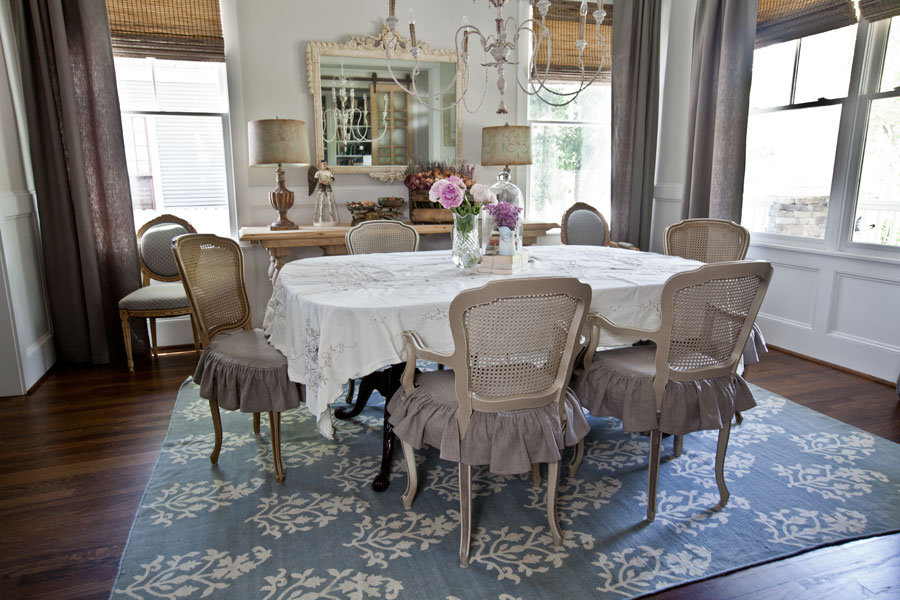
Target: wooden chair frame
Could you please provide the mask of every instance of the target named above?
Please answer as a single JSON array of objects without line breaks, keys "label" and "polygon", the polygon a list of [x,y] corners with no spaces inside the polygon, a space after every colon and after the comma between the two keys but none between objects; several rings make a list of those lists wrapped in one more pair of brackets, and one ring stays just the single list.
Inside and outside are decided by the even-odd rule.
[{"label": "wooden chair frame", "polygon": [[[148,318],[151,343],[151,355],[154,359],[159,356],[157,338],[156,319],[189,315],[195,349],[199,352],[200,348],[195,320],[189,307],[180,309],[138,310],[119,309],[129,371],[134,372],[130,325],[130,318]],[[191,233],[196,233],[195,228],[187,221],[171,214],[163,214],[147,222],[139,228],[136,235],[138,247],[138,255],[142,278],[142,287],[149,286],[152,279],[163,282],[175,282],[181,280],[180,275],[170,276],[164,276],[151,271],[144,262],[140,247],[141,239],[145,232],[155,225],[170,223],[181,225]]]}]

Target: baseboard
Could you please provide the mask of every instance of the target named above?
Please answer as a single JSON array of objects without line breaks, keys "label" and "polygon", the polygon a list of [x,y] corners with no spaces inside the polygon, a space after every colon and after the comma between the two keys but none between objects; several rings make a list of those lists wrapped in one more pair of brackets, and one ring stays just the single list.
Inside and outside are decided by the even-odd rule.
[{"label": "baseboard", "polygon": [[893,382],[865,373],[813,357],[770,344],[767,344],[767,347],[789,355],[804,359],[814,363],[819,364],[869,380],[878,383],[891,387],[895,387],[897,383]]}]

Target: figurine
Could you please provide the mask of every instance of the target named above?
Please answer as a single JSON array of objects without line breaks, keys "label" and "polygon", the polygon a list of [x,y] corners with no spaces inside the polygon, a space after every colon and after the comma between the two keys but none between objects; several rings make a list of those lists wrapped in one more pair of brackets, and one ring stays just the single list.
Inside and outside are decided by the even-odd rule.
[{"label": "figurine", "polygon": [[315,212],[313,226],[335,226],[340,222],[331,185],[335,178],[326,161],[322,160],[317,170],[313,165],[309,168],[309,175],[310,195],[315,190],[316,196]]}]

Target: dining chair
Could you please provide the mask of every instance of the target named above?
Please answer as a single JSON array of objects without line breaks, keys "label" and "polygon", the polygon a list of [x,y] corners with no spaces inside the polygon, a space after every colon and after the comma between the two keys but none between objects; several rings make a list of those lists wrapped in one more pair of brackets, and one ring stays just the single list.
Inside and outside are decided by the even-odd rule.
[{"label": "dining chair", "polygon": [[[664,249],[666,254],[707,263],[715,263],[745,260],[749,246],[750,232],[746,228],[730,220],[704,218],[684,219],[667,227],[664,236]],[[759,362],[759,356],[768,352],[764,337],[758,325],[755,322],[743,351],[744,366]],[[675,438],[676,455],[681,455],[682,441],[680,436]],[[742,416],[739,411],[735,416],[738,425],[742,422]]]},{"label": "dining chair", "polygon": [[418,251],[419,235],[415,228],[398,221],[384,220],[362,222],[348,230],[345,237],[348,254],[359,254]]},{"label": "dining chair", "polygon": [[[548,463],[546,513],[555,545],[563,543],[556,508],[561,449],[577,444],[590,430],[576,398],[567,388],[574,364],[574,353],[591,299],[591,287],[573,278],[551,278],[497,280],[481,287],[459,293],[450,304],[449,319],[454,348],[451,354],[441,354],[425,347],[417,332],[406,331],[402,334],[407,360],[401,387],[390,401],[390,422],[403,447],[408,481],[402,500],[405,508],[411,507],[419,483],[413,451],[427,445],[438,448],[442,459],[458,462],[461,531],[460,564],[468,565],[471,530],[471,465],[486,465],[493,474],[513,474],[529,472],[536,463]],[[419,358],[448,365],[452,370],[417,373],[415,367]]]},{"label": "dining chair", "polygon": [[[348,254],[361,254],[407,252],[418,251],[419,235],[416,229],[401,222],[389,220],[376,220],[361,223],[348,230],[345,237]],[[387,398],[396,387],[397,380],[402,370],[402,366],[398,365],[366,375],[361,379],[356,400],[353,404],[353,397],[356,390],[356,380],[351,378],[348,382],[348,390],[344,403],[354,405],[350,408],[340,407],[335,409],[335,416],[341,419],[348,419],[359,415],[365,407],[372,392],[376,390]]]},{"label": "dining chair", "polygon": [[576,202],[563,215],[561,227],[561,243],[567,245],[583,245],[606,246],[632,249],[636,249],[632,244],[621,242],[613,242],[610,238],[610,230],[608,222],[601,212],[592,206],[583,202]]},{"label": "dining chair", "polygon": [[203,351],[192,378],[200,387],[200,396],[209,401],[215,433],[215,444],[210,459],[212,464],[217,464],[223,437],[219,408],[254,413],[254,432],[259,435],[259,413],[268,412],[275,475],[278,482],[284,482],[280,437],[280,413],[299,406],[301,395],[297,385],[288,379],[286,357],[269,344],[262,330],[253,328],[250,321],[250,309],[244,281],[242,252],[233,240],[209,234],[194,234],[181,235],[172,242],[176,262],[192,309],[196,318]]},{"label": "dining chair", "polygon": [[[119,310],[129,371],[134,372],[130,324],[130,318],[148,318],[151,339],[151,356],[155,358],[158,354],[156,319],[189,315],[195,347],[199,352],[199,346],[196,327],[175,260],[172,254],[171,243],[175,237],[188,233],[196,233],[195,228],[185,220],[170,214],[164,214],[149,221],[139,228],[137,236],[138,255],[142,278],[142,286],[119,300]],[[151,286],[151,279],[160,282]]]},{"label": "dining chair", "polygon": [[[726,505],[729,495],[724,479],[724,461],[734,412],[751,409],[756,404],[746,382],[736,371],[745,344],[771,278],[772,266],[766,262],[729,262],[708,265],[671,276],[664,285],[660,302],[661,324],[655,331],[617,326],[599,314],[590,314],[591,340],[584,358],[584,369],[572,386],[581,404],[595,417],[612,416],[621,420],[623,429],[630,432],[650,432],[650,446],[647,521],[654,520],[662,432],[679,436],[698,430],[719,430],[714,475],[720,492],[720,507]],[[601,328],[622,336],[652,340],[656,345],[641,345],[596,352]]]}]

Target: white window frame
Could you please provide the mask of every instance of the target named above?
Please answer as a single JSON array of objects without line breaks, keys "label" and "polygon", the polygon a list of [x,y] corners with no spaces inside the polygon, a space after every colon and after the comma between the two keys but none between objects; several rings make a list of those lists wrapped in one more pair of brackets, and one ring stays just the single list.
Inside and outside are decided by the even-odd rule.
[{"label": "white window frame", "polygon": [[[174,116],[197,117],[219,117],[222,128],[225,167],[227,206],[229,221],[229,232],[232,239],[237,239],[238,228],[234,182],[234,168],[231,136],[230,113],[226,112],[167,111],[162,110],[148,111],[120,110],[121,117],[132,116]],[[154,187],[162,184],[159,176],[157,163],[153,169],[154,181]],[[224,86],[222,93],[227,97],[227,73],[225,73],[226,81],[222,82]],[[155,59],[150,58],[152,71],[155,79]],[[154,94],[156,94],[156,87],[154,82]]]},{"label": "white window frame", "polygon": [[796,108],[842,104],[825,232],[823,239],[753,231],[751,245],[779,248],[785,248],[892,262],[900,260],[900,247],[851,241],[868,121],[870,103],[872,99],[900,96],[900,90],[878,92],[890,25],[890,18],[872,24],[861,18],[857,27],[848,93],[840,100],[830,99],[782,107],[752,110],[750,114],[780,110],[792,110]]}]

